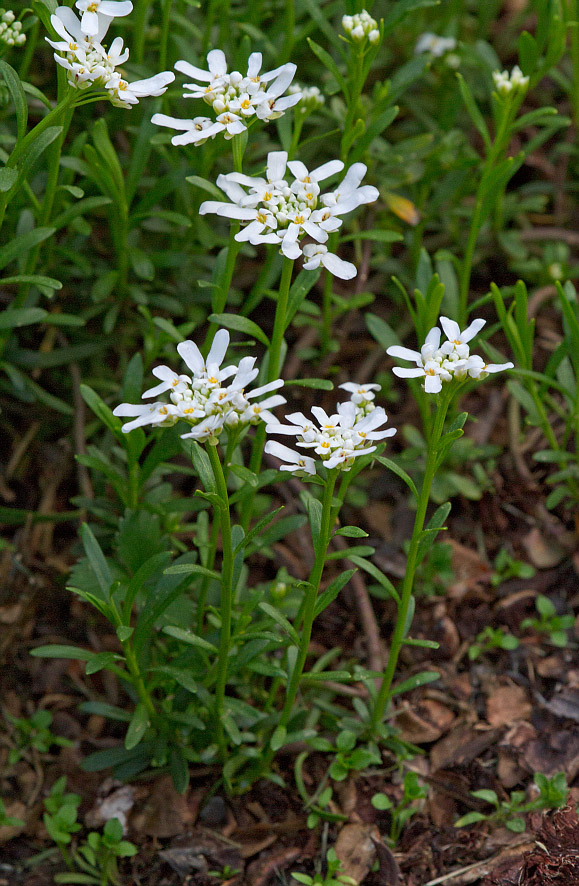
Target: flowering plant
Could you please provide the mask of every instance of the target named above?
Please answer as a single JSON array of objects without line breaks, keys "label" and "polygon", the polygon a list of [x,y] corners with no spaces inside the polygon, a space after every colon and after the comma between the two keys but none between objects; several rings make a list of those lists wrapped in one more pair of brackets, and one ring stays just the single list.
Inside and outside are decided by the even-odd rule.
[{"label": "flowering plant", "polygon": [[[265,178],[254,178],[236,172],[218,176],[217,184],[226,194],[231,202],[205,201],[199,208],[200,215],[211,213],[241,221],[245,225],[234,238],[239,242],[247,241],[252,244],[271,243],[279,245],[282,254],[293,261],[303,254],[306,259],[305,269],[314,269],[322,263],[333,275],[349,280],[357,274],[354,265],[329,252],[325,246],[329,233],[337,231],[342,225],[341,216],[363,204],[375,201],[380,196],[376,187],[360,184],[367,170],[364,163],[354,163],[336,190],[321,194],[320,183],[344,169],[344,164],[338,160],[330,161],[311,171],[300,161],[288,161],[287,151],[268,153]],[[299,241],[307,235],[317,243],[301,246]],[[285,178],[288,168],[293,178],[289,183]]]},{"label": "flowering plant", "polygon": [[271,71],[260,74],[262,63],[262,53],[256,52],[250,54],[246,76],[237,71],[228,73],[226,56],[221,49],[209,51],[207,58],[209,71],[205,71],[183,60],[176,62],[176,70],[202,83],[184,83],[184,98],[202,98],[216,113],[215,121],[202,115],[191,119],[180,119],[161,114],[154,114],[152,123],[182,130],[183,134],[172,137],[173,145],[201,144],[222,132],[226,140],[245,131],[255,117],[266,122],[276,119],[301,100],[301,91],[295,91],[284,97],[283,93],[288,89],[295,74],[296,64],[287,63]]},{"label": "flowering plant", "polygon": [[468,344],[487,322],[483,319],[476,319],[462,332],[456,322],[446,317],[440,317],[440,323],[448,340],[440,346],[441,330],[437,327],[433,327],[426,337],[425,343],[419,352],[400,346],[391,346],[386,350],[389,355],[401,359],[415,362],[417,368],[394,367],[393,371],[398,377],[415,378],[424,378],[424,388],[427,393],[439,393],[442,389],[442,382],[463,381],[468,377],[475,379],[483,379],[489,374],[514,368],[512,361],[502,364],[487,363],[478,355],[471,355]]},{"label": "flowering plant", "polygon": [[115,38],[108,50],[102,44],[114,16],[125,16],[133,9],[130,0],[104,0],[88,4],[86,0],[78,0],[76,6],[84,12],[80,21],[70,8],[63,6],[57,8],[50,21],[60,40],[45,39],[56,50],[54,57],[57,64],[66,69],[69,84],[76,89],[85,90],[95,86],[105,89],[112,104],[118,107],[129,109],[143,97],[161,95],[175,78],[173,72],[165,71],[146,79],[129,82],[123,78],[117,68],[129,59],[129,50],[123,47],[123,40],[119,37]]}]

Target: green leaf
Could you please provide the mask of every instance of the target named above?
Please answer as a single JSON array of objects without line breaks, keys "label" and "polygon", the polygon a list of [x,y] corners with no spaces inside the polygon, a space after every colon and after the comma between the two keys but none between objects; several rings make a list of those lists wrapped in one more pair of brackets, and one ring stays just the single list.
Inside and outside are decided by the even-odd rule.
[{"label": "green leaf", "polygon": [[224,313],[216,314],[214,313],[209,316],[209,321],[221,327],[241,332],[254,338],[261,342],[265,347],[269,347],[269,340],[260,327],[254,322],[248,318],[234,314]]},{"label": "green leaf", "polygon": [[338,595],[343,588],[350,580],[357,570],[351,569],[340,574],[319,596],[316,602],[314,613],[314,617],[316,617],[329,606]]},{"label": "green leaf", "polygon": [[485,802],[491,805],[498,806],[498,798],[496,792],[492,790],[486,789],[480,789],[472,792],[472,796]]},{"label": "green leaf", "polygon": [[108,667],[112,664],[121,659],[122,657],[112,652],[101,652],[93,655],[91,659],[86,664],[85,671],[86,675],[90,675]]},{"label": "green leaf", "polygon": [[419,495],[415,483],[405,470],[400,467],[397,463],[390,459],[382,456],[376,456],[376,460],[382,464],[401,479],[406,484],[413,494],[416,501],[418,501]]},{"label": "green leaf", "polygon": [[426,527],[422,532],[418,547],[417,558],[417,562],[420,563],[434,542],[439,531],[444,528],[444,524],[451,510],[451,504],[447,502],[437,508]]},{"label": "green leaf", "polygon": [[0,249],[0,270],[13,260],[22,256],[55,233],[55,227],[40,227],[16,236],[6,245]]},{"label": "green leaf", "polygon": [[295,279],[291,286],[288,298],[288,305],[286,313],[286,329],[289,327],[298,310],[300,309],[306,297],[318,280],[321,274],[321,268],[314,270],[301,270]]},{"label": "green leaf", "polygon": [[369,312],[365,318],[367,327],[370,333],[374,338],[385,350],[394,345],[400,345],[400,341],[397,335],[385,320]]},{"label": "green leaf", "polygon": [[143,703],[139,703],[136,707],[126,733],[124,745],[127,750],[131,750],[138,745],[145,734],[150,725],[149,715],[146,707]]},{"label": "green leaf", "polygon": [[97,540],[88,524],[84,523],[81,528],[80,534],[86,554],[97,579],[99,585],[105,597],[107,597],[113,580],[107,561]]},{"label": "green leaf", "polygon": [[40,646],[31,650],[30,653],[33,657],[46,658],[57,658],[77,660],[88,662],[95,654],[93,651],[68,645],[54,644],[56,645]]},{"label": "green leaf", "polygon": [[16,168],[4,167],[0,169],[0,192],[3,193],[9,192],[15,183],[18,177],[18,172]]},{"label": "green leaf", "polygon": [[321,62],[326,69],[332,74],[341,90],[346,96],[348,93],[348,84],[331,55],[321,46],[312,39],[307,37],[308,45],[313,53]]},{"label": "green leaf", "polygon": [[368,545],[356,545],[347,550],[340,550],[334,551],[327,555],[326,560],[330,561],[331,560],[348,559],[353,555],[360,557],[372,556],[375,552],[375,548]]},{"label": "green leaf", "polygon": [[486,820],[487,816],[479,812],[474,811],[468,813],[457,820],[454,825],[455,827],[460,828],[464,827],[477,822]]},{"label": "green leaf", "polygon": [[489,132],[483,117],[477,105],[470,88],[461,74],[457,73],[457,77],[461,94],[465,105],[471,119],[479,133],[483,139],[487,152],[491,151],[491,142]]},{"label": "green leaf", "polygon": [[219,201],[223,201],[224,195],[222,191],[212,182],[206,179],[196,175],[187,176],[185,180],[194,186],[208,193],[213,198]]},{"label": "green leaf", "polygon": [[48,315],[46,310],[39,308],[25,308],[21,309],[5,310],[0,314],[0,330],[5,329],[18,328],[40,322]]},{"label": "green leaf", "polygon": [[524,31],[519,35],[518,46],[520,67],[524,75],[528,76],[534,73],[539,59],[539,49],[536,41],[528,31]]},{"label": "green leaf", "polygon": [[284,509],[284,506],[280,506],[267,514],[259,520],[251,530],[243,537],[234,550],[233,555],[235,556],[250,543],[252,542],[255,537],[259,535],[262,531],[274,518],[278,513]]},{"label": "green leaf", "polygon": [[440,679],[440,673],[436,672],[422,672],[396,685],[391,691],[392,696],[411,691],[417,688]]},{"label": "green leaf", "polygon": [[265,602],[259,602],[259,608],[268,615],[285,631],[295,644],[299,647],[299,638],[297,633],[287,618],[278,610],[273,606]]},{"label": "green leaf", "polygon": [[278,751],[285,743],[286,739],[287,731],[286,727],[282,726],[278,726],[275,730],[270,740],[270,746],[273,751]]},{"label": "green leaf", "polygon": [[26,134],[26,130],[28,115],[28,109],[25,92],[21,81],[16,71],[5,60],[0,60],[0,71],[8,89],[15,107],[17,122],[18,139],[22,140]]},{"label": "green leaf", "polygon": [[396,231],[373,229],[358,231],[341,238],[341,242],[346,242],[360,240],[367,240],[385,243],[389,243],[402,241],[404,238],[402,234]]},{"label": "green leaf", "polygon": [[390,11],[384,18],[384,34],[386,35],[392,32],[395,28],[407,15],[416,10],[423,8],[431,7],[439,5],[440,0],[397,0]]},{"label": "green leaf", "polygon": [[285,386],[295,386],[319,390],[325,390],[330,391],[334,389],[334,383],[328,379],[312,378],[295,378],[297,379],[285,380]]},{"label": "green leaf", "polygon": [[219,573],[213,570],[207,568],[199,564],[193,563],[184,563],[171,566],[164,570],[164,575],[169,575],[190,573],[202,575],[220,581],[221,577]]},{"label": "green leaf", "polygon": [[[41,287],[45,287],[51,289],[58,290],[62,289],[62,283],[56,279],[42,275],[30,275],[21,274],[3,278],[0,281],[2,285],[29,283]],[[47,322],[55,323],[55,318],[61,319],[63,316],[68,317],[74,317],[75,321],[77,325],[84,325],[85,320],[75,315],[52,314]]]},{"label": "green leaf", "polygon": [[218,652],[217,647],[204,639],[196,635],[191,632],[175,626],[170,625],[163,628],[163,632],[189,645],[214,653]]},{"label": "green leaf", "polygon": [[352,538],[363,538],[368,537],[368,533],[361,529],[355,526],[346,526],[339,529],[334,533],[332,537],[337,536],[342,536]]},{"label": "green leaf", "polygon": [[382,794],[375,794],[371,799],[371,803],[374,808],[382,811],[390,809],[393,807],[393,803],[386,795],[381,793]]},{"label": "green leaf", "polygon": [[386,596],[392,598],[398,603],[400,602],[399,596],[392,582],[384,575],[380,569],[371,562],[362,558],[355,556],[348,557],[353,564],[362,569],[378,582],[378,584],[386,591]]}]

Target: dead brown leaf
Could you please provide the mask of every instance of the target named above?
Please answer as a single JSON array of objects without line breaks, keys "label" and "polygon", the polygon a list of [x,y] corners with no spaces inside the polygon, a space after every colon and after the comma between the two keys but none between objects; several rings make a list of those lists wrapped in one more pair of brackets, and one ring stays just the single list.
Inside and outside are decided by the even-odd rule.
[{"label": "dead brown leaf", "polygon": [[400,729],[403,740],[416,744],[428,743],[436,741],[451,728],[455,720],[455,716],[450,709],[440,702],[430,699],[422,699],[415,708],[400,711],[395,718],[396,725]]},{"label": "dead brown leaf", "polygon": [[343,873],[350,877],[358,884],[362,882],[369,872],[377,857],[376,847],[374,841],[379,841],[380,837],[378,829],[375,825],[357,823],[345,825],[340,831],[334,848],[337,856],[341,860]]},{"label": "dead brown leaf", "polygon": [[522,687],[515,685],[508,685],[497,688],[487,700],[487,719],[491,726],[497,727],[509,724],[516,720],[524,720],[529,717],[532,709],[526,693]]}]

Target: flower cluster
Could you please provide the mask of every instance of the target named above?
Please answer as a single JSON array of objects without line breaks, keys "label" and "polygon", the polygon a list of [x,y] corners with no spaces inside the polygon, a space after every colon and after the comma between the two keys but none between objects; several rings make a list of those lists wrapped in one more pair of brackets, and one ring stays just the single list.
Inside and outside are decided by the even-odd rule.
[{"label": "flower cluster", "polygon": [[22,46],[26,41],[26,36],[22,31],[22,23],[16,20],[16,15],[10,10],[6,10],[0,7],[0,41],[9,46]]},{"label": "flower cluster", "polygon": [[258,370],[254,368],[256,357],[243,357],[238,366],[232,365],[221,368],[229,343],[229,332],[220,329],[216,334],[207,358],[203,358],[196,344],[190,340],[180,343],[176,349],[191,372],[191,376],[177,373],[165,365],[153,368],[153,374],[161,383],[143,393],[142,399],[155,398],[168,391],[170,402],[157,401],[151,404],[121,404],[115,408],[113,415],[132,418],[121,427],[124,433],[145,425],[171,426],[182,420],[193,428],[181,437],[216,444],[223,429],[276,420],[269,410],[286,402],[284,397],[277,394],[259,402],[252,402],[263,395],[284,386],[281,378],[248,392],[244,389],[258,376]]},{"label": "flower cluster", "polygon": [[415,54],[421,54],[427,52],[436,57],[442,57],[445,53],[454,51],[457,45],[456,39],[452,37],[442,37],[432,33],[424,33],[419,38],[415,46]]},{"label": "flower cluster", "polygon": [[371,44],[377,44],[380,39],[380,34],[377,23],[366,10],[362,10],[362,12],[354,15],[344,15],[342,19],[342,26],[347,35],[355,42],[362,43],[367,39]]},{"label": "flower cluster", "polygon": [[296,83],[292,83],[288,90],[289,95],[295,95],[299,93],[301,95],[301,99],[298,112],[302,114],[309,114],[322,107],[325,103],[325,97],[317,86],[310,86],[303,87]]},{"label": "flower cluster", "polygon": [[[296,436],[296,446],[312,450],[328,469],[337,468],[349,472],[357,457],[371,453],[376,449],[374,443],[396,434],[396,429],[378,430],[388,419],[383,407],[374,407],[367,415],[363,415],[356,404],[351,400],[337,405],[337,413],[330,416],[320,407],[312,406],[312,413],[316,421],[311,420],[301,413],[292,413],[286,417],[290,424],[271,423],[266,426],[267,433]],[[316,474],[316,462],[314,458],[295,451],[275,441],[269,440],[264,450],[282,460],[280,469],[304,476]]]},{"label": "flower cluster", "polygon": [[[367,168],[363,163],[354,163],[336,190],[321,194],[320,182],[341,171],[344,164],[339,160],[330,161],[310,172],[301,161],[288,161],[287,152],[269,152],[267,160],[266,178],[253,178],[237,172],[218,176],[217,184],[225,193],[231,202],[207,201],[200,206],[200,214],[213,213],[246,223],[235,239],[253,244],[270,243],[279,245],[282,253],[288,258],[294,260],[302,253],[306,258],[305,269],[312,269],[324,265],[333,275],[349,280],[357,274],[355,266],[330,253],[324,245],[330,233],[340,229],[342,215],[363,204],[375,201],[379,195],[376,187],[360,185]],[[307,234],[317,243],[300,247],[300,240]],[[285,177],[288,167],[294,181],[288,182]]]},{"label": "flower cluster", "polygon": [[448,340],[440,346],[441,331],[437,326],[430,330],[420,352],[414,351],[404,347],[394,346],[387,348],[388,355],[416,363],[417,368],[408,368],[394,367],[393,372],[400,377],[413,378],[424,377],[424,388],[427,393],[439,393],[442,389],[442,382],[450,382],[455,379],[462,381],[468,376],[475,379],[483,379],[489,374],[513,368],[514,363],[496,364],[487,364],[479,355],[470,355],[468,343],[482,328],[486,321],[482,319],[475,320],[462,332],[457,323],[445,317],[440,317],[440,323]]},{"label": "flower cluster", "polygon": [[367,415],[376,408],[375,401],[375,391],[380,391],[382,387],[378,384],[365,384],[363,385],[351,382],[340,384],[339,388],[345,390],[350,393],[350,400],[355,405],[358,417],[363,417]]},{"label": "flower cluster", "polygon": [[162,114],[155,114],[152,119],[153,123],[181,130],[183,134],[172,137],[173,145],[195,144],[199,145],[221,133],[228,139],[244,131],[252,117],[256,117],[264,121],[270,121],[282,116],[286,110],[299,102],[302,96],[299,91],[283,97],[295,74],[296,66],[292,63],[285,64],[271,71],[260,74],[262,63],[262,54],[258,52],[250,54],[246,76],[237,71],[228,73],[226,58],[222,50],[216,49],[207,54],[208,72],[185,61],[178,61],[175,66],[176,70],[202,83],[184,83],[185,98],[201,98],[212,108],[216,115],[215,120],[203,116],[188,120],[175,118]]},{"label": "flower cluster", "polygon": [[118,107],[129,108],[145,96],[157,96],[163,94],[174,78],[173,72],[161,72],[153,77],[128,83],[116,69],[127,61],[130,51],[123,47],[123,40],[118,36],[107,49],[101,44],[114,17],[127,15],[132,9],[131,0],[95,0],[90,3],[86,0],[77,0],[76,6],[83,13],[80,21],[71,8],[59,6],[51,17],[51,24],[61,40],[55,41],[46,38],[48,43],[56,50],[54,57],[57,63],[67,70],[69,85],[82,90],[95,86],[106,89],[112,104]]},{"label": "flower cluster", "polygon": [[492,74],[494,84],[497,91],[502,97],[506,97],[510,94],[516,92],[525,92],[529,83],[529,76],[524,76],[519,66],[515,65],[510,74],[507,70],[499,71],[494,71]]}]

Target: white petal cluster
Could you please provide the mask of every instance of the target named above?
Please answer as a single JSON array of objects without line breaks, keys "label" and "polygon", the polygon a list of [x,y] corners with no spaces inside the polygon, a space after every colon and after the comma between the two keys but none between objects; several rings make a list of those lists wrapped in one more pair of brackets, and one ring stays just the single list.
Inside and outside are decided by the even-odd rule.
[{"label": "white petal cluster", "polygon": [[279,379],[248,392],[246,388],[258,376],[258,369],[254,368],[256,357],[243,357],[238,366],[231,365],[221,368],[229,343],[229,332],[220,329],[216,334],[208,356],[204,359],[196,344],[190,340],[180,343],[176,349],[192,374],[178,374],[165,365],[153,368],[153,374],[161,383],[143,393],[142,399],[149,400],[169,391],[169,402],[157,401],[151,404],[121,404],[115,408],[113,415],[132,418],[121,427],[124,433],[145,425],[171,426],[182,420],[193,429],[181,436],[185,439],[216,443],[224,428],[275,421],[275,417],[269,410],[286,402],[284,397],[276,394],[258,402],[257,398],[283,387],[283,380]]},{"label": "white petal cluster", "polygon": [[[271,423],[266,426],[267,433],[295,436],[297,446],[314,452],[328,469],[337,468],[348,472],[354,463],[355,458],[376,451],[376,442],[396,434],[396,429],[378,430],[388,419],[383,407],[375,407],[366,415],[362,414],[353,401],[338,404],[337,413],[330,416],[320,407],[312,407],[313,420],[298,412],[286,416],[290,424]],[[314,458],[294,451],[276,441],[269,440],[266,445],[265,451],[281,459],[280,469],[303,475],[313,475],[316,471]]]},{"label": "white petal cluster", "polygon": [[347,35],[355,42],[362,43],[367,39],[371,44],[377,44],[380,39],[380,33],[378,29],[378,24],[365,9],[362,12],[354,15],[344,15],[342,19],[342,26]]},{"label": "white petal cluster", "polygon": [[376,408],[375,401],[375,391],[380,391],[382,387],[378,384],[359,384],[350,382],[339,385],[340,389],[345,390],[350,393],[350,400],[355,405],[358,416],[363,417],[367,415]]},{"label": "white petal cluster", "polygon": [[284,96],[295,75],[296,67],[293,63],[287,63],[271,71],[260,74],[262,63],[262,54],[258,52],[250,54],[246,76],[237,71],[228,73],[226,57],[222,50],[216,49],[207,54],[208,72],[185,61],[177,61],[175,69],[199,82],[184,84],[184,98],[203,99],[215,111],[215,119],[202,116],[187,120],[175,118],[162,114],[154,114],[152,123],[182,130],[182,134],[173,137],[171,141],[175,145],[195,144],[200,145],[222,132],[227,140],[244,131],[251,119],[256,117],[264,121],[270,121],[282,116],[286,110],[298,103],[302,97],[300,91]]},{"label": "white petal cluster", "polygon": [[[243,222],[245,227],[235,236],[239,242],[247,241],[254,245],[265,243],[277,244],[285,257],[295,260],[302,253],[306,259],[304,266],[308,270],[324,265],[333,275],[349,280],[357,274],[355,266],[330,253],[324,245],[330,233],[339,229],[342,223],[340,217],[363,204],[375,201],[380,195],[375,187],[360,184],[367,170],[363,163],[354,163],[336,190],[321,194],[320,182],[343,170],[343,162],[336,160],[330,161],[310,172],[301,161],[289,161],[287,152],[269,152],[267,160],[266,178],[255,178],[239,173],[218,176],[217,184],[232,202],[206,201],[200,205],[199,214],[213,213]],[[317,243],[301,247],[300,240],[307,235]],[[286,172],[289,168],[292,180],[286,180]]]},{"label": "white petal cluster", "polygon": [[415,46],[415,54],[421,54],[427,52],[436,57],[442,57],[445,53],[454,51],[457,45],[456,39],[452,37],[442,37],[432,33],[424,33],[419,38]]},{"label": "white petal cluster", "polygon": [[325,103],[325,97],[317,86],[301,86],[296,83],[292,83],[288,90],[289,95],[301,93],[301,99],[297,113],[305,114],[309,114],[323,106]]},{"label": "white petal cluster", "polygon": [[451,382],[455,379],[462,381],[468,376],[475,379],[484,379],[489,374],[513,368],[514,364],[510,362],[502,364],[487,364],[479,355],[471,355],[468,343],[482,328],[487,321],[480,319],[475,320],[462,332],[457,323],[445,317],[440,317],[440,323],[448,341],[440,345],[441,331],[437,326],[430,330],[420,352],[399,346],[393,346],[387,349],[388,355],[416,363],[416,368],[408,368],[394,367],[393,372],[400,377],[413,378],[424,377],[424,388],[427,393],[439,393],[442,389],[442,382]]},{"label": "white petal cluster", "polygon": [[6,10],[0,7],[0,42],[10,46],[22,46],[26,41],[26,34],[22,32],[22,23],[16,19],[15,14],[10,10]]},{"label": "white petal cluster", "polygon": [[111,103],[118,107],[129,108],[143,97],[161,95],[175,78],[173,72],[161,72],[153,77],[128,83],[116,69],[128,60],[129,50],[124,48],[122,38],[117,37],[106,50],[102,42],[114,17],[127,15],[133,8],[130,0],[96,0],[90,3],[86,0],[77,0],[76,7],[84,13],[80,21],[70,7],[59,6],[51,17],[51,23],[60,40],[54,41],[46,38],[48,43],[56,50],[54,57],[57,63],[66,69],[69,84],[75,88],[83,90],[96,86],[107,90]]},{"label": "white petal cluster", "polygon": [[492,74],[494,84],[497,91],[502,97],[507,97],[510,93],[523,92],[527,89],[529,82],[529,76],[524,76],[519,66],[515,65],[510,73],[506,69],[501,72],[495,70]]}]

